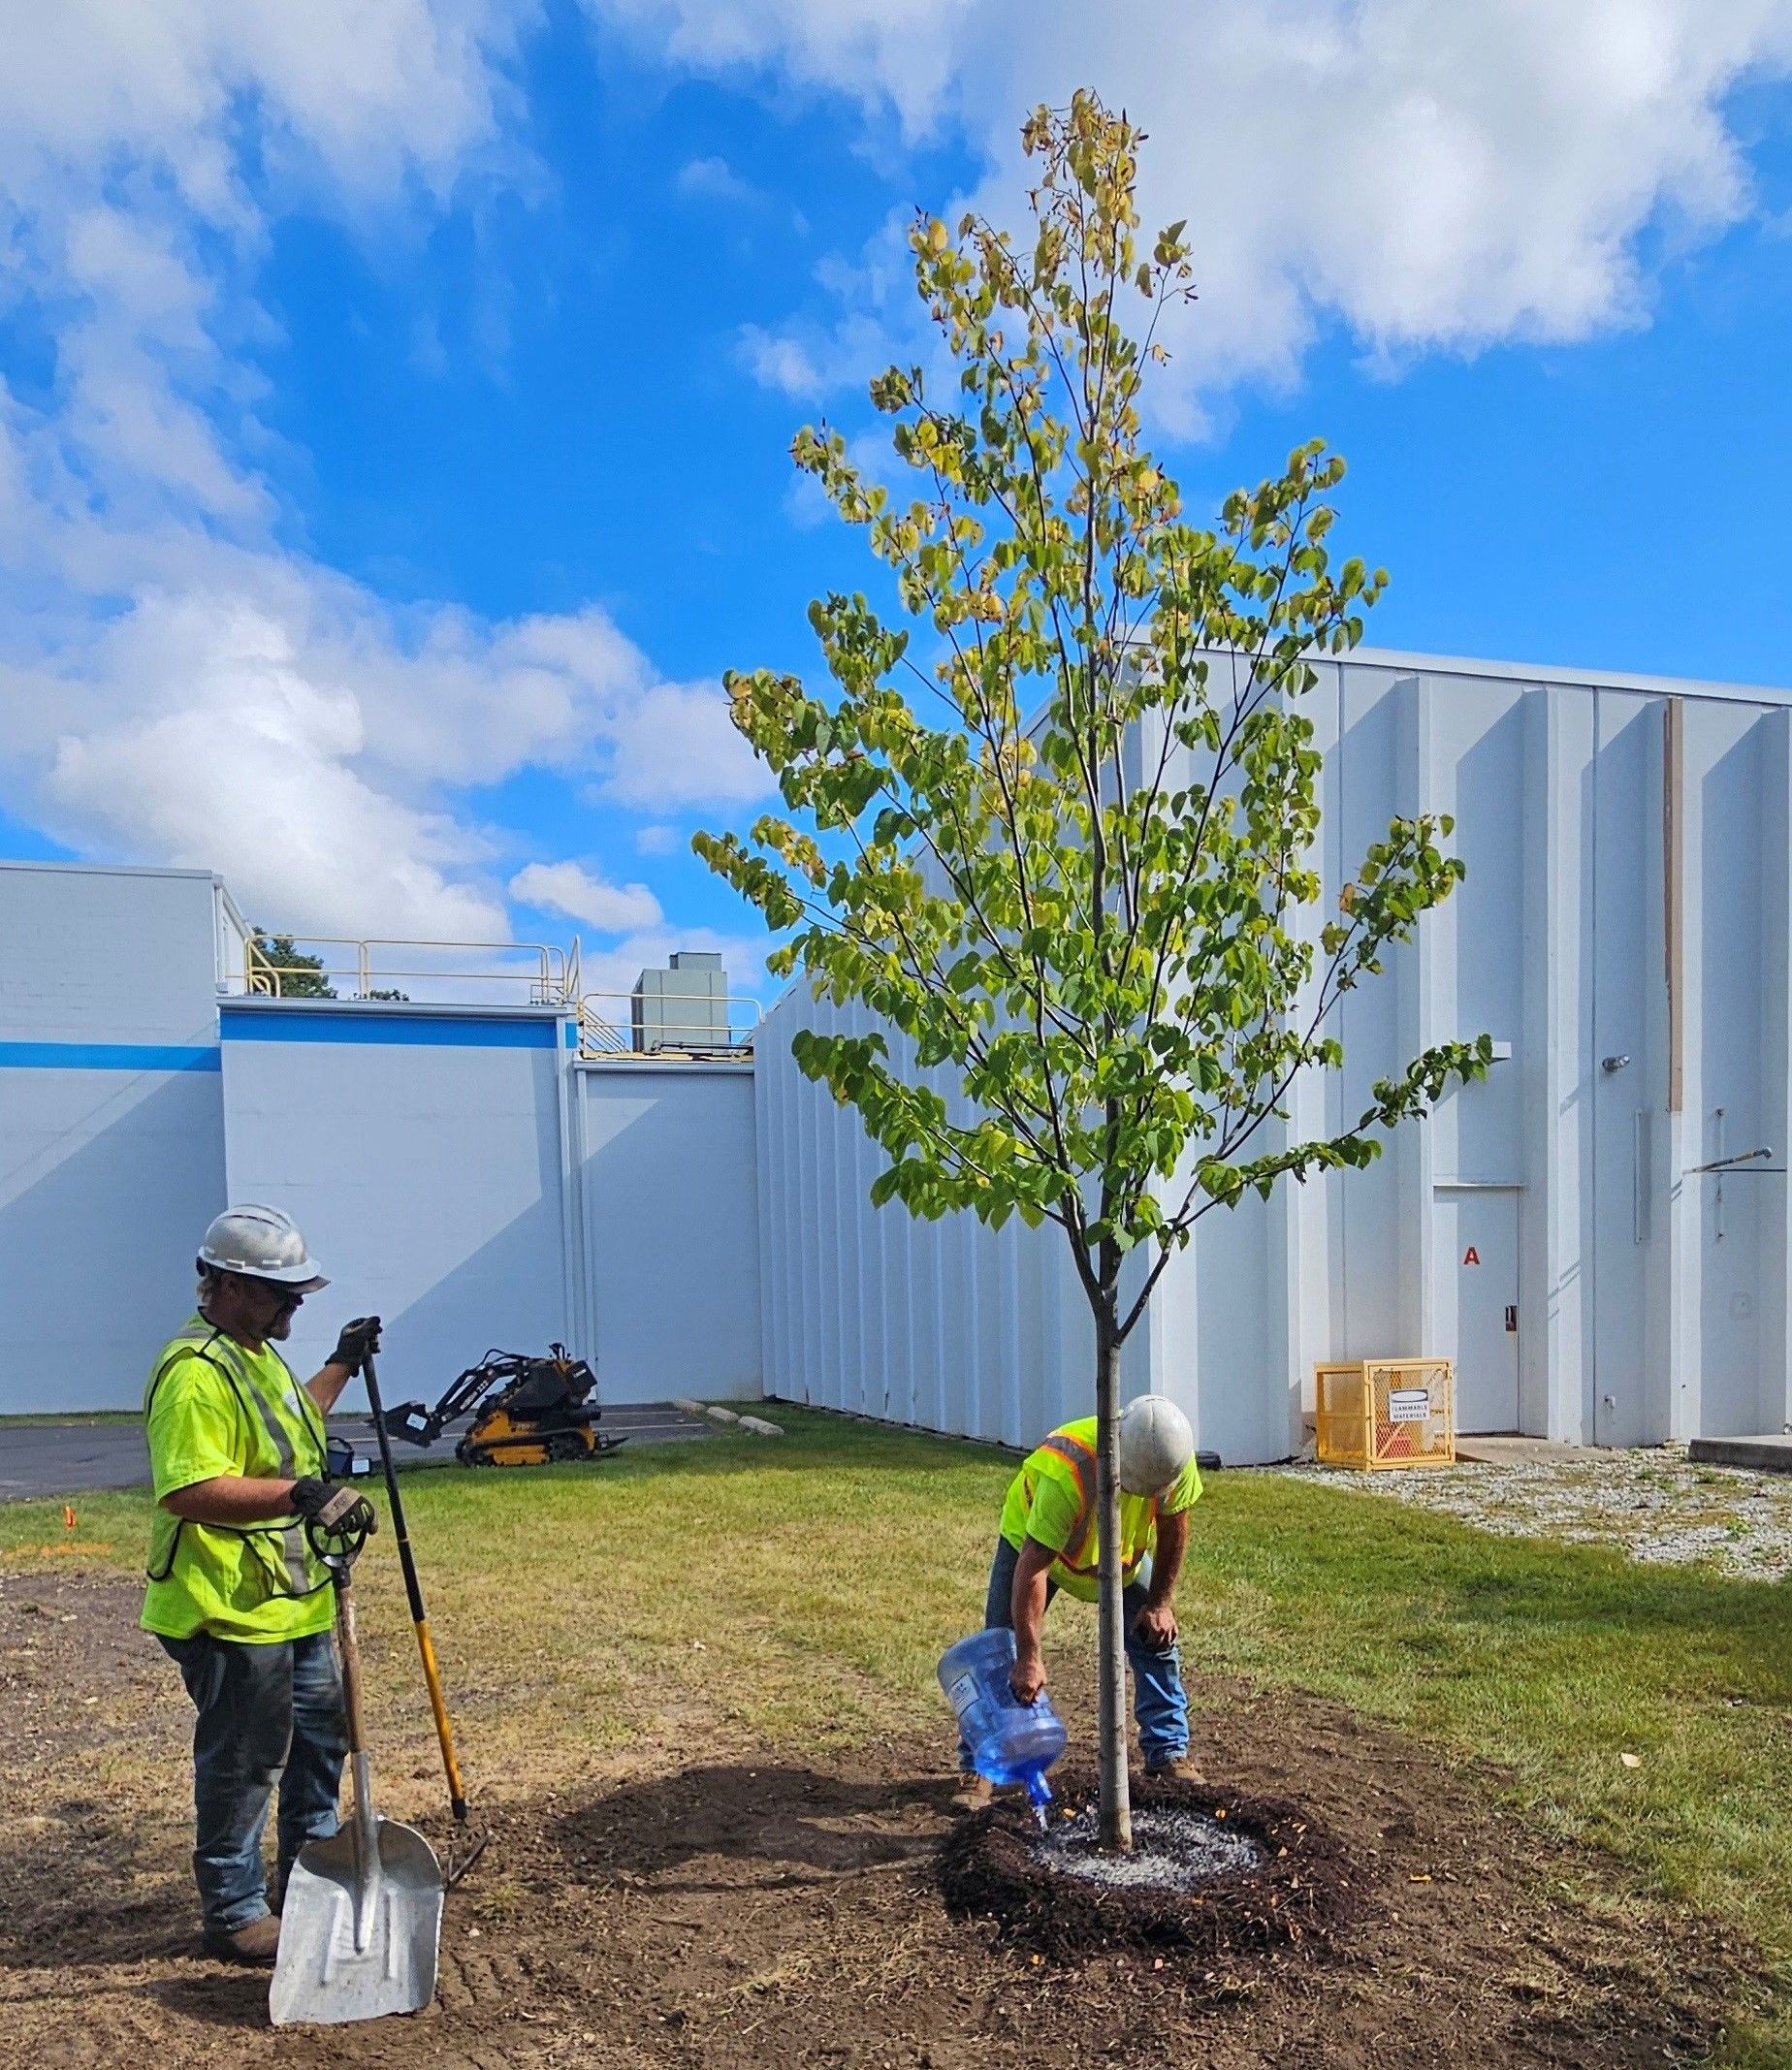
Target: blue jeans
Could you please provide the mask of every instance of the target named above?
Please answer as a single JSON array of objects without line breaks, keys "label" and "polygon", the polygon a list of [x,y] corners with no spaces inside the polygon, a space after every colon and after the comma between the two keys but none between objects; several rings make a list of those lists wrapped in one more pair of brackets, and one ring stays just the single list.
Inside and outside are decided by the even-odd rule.
[{"label": "blue jeans", "polygon": [[272,1796],[278,1786],[276,1904],[303,1843],[335,1833],[340,1774],[347,1749],[342,1691],[332,1635],[326,1632],[288,1641],[254,1644],[217,1640],[206,1634],[159,1640],[177,1665],[197,1713],[194,1736],[196,1839],[193,1863],[206,1929],[232,1933],[270,1910],[262,1840]]},{"label": "blue jeans", "polygon": [[[1126,1657],[1133,1672],[1135,1708],[1141,1753],[1148,1768],[1186,1755],[1188,1747],[1187,1699],[1180,1679],[1178,1647],[1155,1648],[1137,1637],[1137,1619],[1147,1601],[1152,1566],[1147,1555],[1132,1584],[1122,1593]],[[999,1538],[990,1573],[985,1608],[985,1628],[1011,1629],[1013,1582],[1020,1554],[1006,1539]],[[960,1739],[959,1767],[970,1770],[969,1747]],[[1057,1592],[1056,1583],[1047,1582],[1047,1603]]]}]

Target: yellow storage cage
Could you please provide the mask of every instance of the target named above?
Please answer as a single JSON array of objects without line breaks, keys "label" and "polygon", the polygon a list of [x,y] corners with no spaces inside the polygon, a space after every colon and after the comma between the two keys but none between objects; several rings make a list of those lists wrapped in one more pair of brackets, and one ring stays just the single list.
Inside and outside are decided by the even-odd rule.
[{"label": "yellow storage cage", "polygon": [[1316,1365],[1316,1454],[1321,1463],[1366,1470],[1451,1465],[1456,1461],[1454,1369],[1450,1360],[1431,1358],[1386,1358]]}]

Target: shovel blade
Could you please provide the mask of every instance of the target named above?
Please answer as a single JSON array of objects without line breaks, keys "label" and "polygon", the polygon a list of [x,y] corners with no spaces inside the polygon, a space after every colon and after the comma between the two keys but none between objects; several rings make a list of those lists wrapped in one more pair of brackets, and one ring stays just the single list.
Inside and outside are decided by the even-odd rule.
[{"label": "shovel blade", "polygon": [[285,1895],[270,2006],[272,2023],[341,2023],[419,2011],[432,2002],[445,1887],[436,1856],[422,1835],[407,1826],[377,1818],[375,1860],[364,1859],[352,1822],[331,1838],[306,1843],[292,1869]]}]

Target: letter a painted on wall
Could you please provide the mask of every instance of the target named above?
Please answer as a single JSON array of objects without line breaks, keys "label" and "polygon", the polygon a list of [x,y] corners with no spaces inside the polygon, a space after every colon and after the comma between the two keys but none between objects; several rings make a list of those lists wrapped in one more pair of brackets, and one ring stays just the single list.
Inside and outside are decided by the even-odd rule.
[{"label": "letter a painted on wall", "polygon": [[1471,1245],[1465,1251],[1462,1262],[1464,1266],[1479,1266],[1481,1262],[1477,1248]]}]

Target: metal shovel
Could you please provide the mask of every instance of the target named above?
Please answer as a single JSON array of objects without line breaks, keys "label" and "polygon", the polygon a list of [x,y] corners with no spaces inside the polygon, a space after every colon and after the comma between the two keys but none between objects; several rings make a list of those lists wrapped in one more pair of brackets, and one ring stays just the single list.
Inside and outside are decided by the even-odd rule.
[{"label": "metal shovel", "polygon": [[423,2010],[434,1996],[445,1884],[435,1854],[419,1831],[377,1815],[373,1807],[368,1758],[364,1743],[359,1652],[348,1564],[336,1562],[336,1615],[355,1798],[353,1818],[330,1838],[306,1842],[292,1869],[285,1894],[269,2010],[272,2023],[354,2022]]}]

